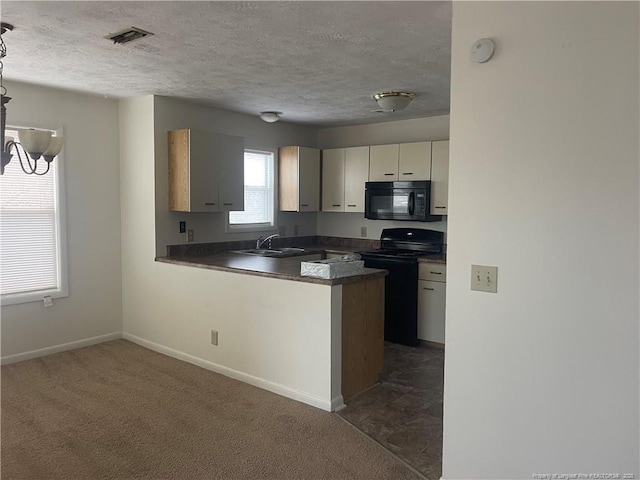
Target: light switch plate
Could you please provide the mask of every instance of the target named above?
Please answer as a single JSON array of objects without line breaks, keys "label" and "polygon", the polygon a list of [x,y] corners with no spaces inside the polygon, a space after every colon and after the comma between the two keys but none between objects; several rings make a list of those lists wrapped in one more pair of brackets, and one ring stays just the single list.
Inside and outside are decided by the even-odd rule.
[{"label": "light switch plate", "polygon": [[493,266],[471,265],[471,290],[481,291],[493,293],[497,293],[497,281],[498,267]]}]

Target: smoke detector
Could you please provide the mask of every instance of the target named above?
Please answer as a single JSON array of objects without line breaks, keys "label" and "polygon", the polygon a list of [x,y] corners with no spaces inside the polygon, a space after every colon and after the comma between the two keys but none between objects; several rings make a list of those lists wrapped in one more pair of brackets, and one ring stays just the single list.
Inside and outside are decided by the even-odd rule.
[{"label": "smoke detector", "polygon": [[375,93],[372,97],[377,102],[380,107],[380,112],[391,112],[405,109],[416,96],[415,93],[390,91],[388,92]]},{"label": "smoke detector", "polygon": [[116,44],[123,44],[131,42],[145,37],[154,34],[136,27],[131,27],[108,35],[104,38],[111,40]]}]

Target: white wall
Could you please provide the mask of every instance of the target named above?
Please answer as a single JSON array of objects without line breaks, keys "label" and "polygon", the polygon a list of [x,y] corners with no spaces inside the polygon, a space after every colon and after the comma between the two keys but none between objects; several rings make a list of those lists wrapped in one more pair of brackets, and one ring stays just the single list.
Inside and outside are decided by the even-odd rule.
[{"label": "white wall", "polygon": [[322,128],[318,132],[318,142],[319,148],[336,148],[395,143],[403,143],[434,140],[444,140],[449,138],[449,130],[450,116],[446,115],[404,120],[391,120],[392,116],[388,114],[389,122],[341,127]]},{"label": "white wall", "polygon": [[[220,110],[205,106],[164,97],[155,97],[156,183],[155,187],[156,203],[156,218],[157,252],[160,257],[166,255],[166,245],[187,243],[185,235],[179,233],[178,222],[185,219],[188,229],[194,229],[195,243],[241,240],[257,238],[261,233],[225,233],[226,213],[188,213],[168,212],[168,168],[167,131],[176,129],[189,128],[211,131],[224,134],[242,136],[245,140],[245,149],[276,149],[281,146],[296,145],[316,147],[317,141],[317,129],[280,122],[269,125],[257,117]],[[316,214],[283,213],[277,215],[279,226],[284,226],[286,235],[293,236],[293,226],[298,225],[298,235],[316,235]]]},{"label": "white wall", "polygon": [[42,302],[5,306],[1,308],[2,358],[18,355],[17,359],[24,358],[29,352],[114,333],[119,334],[122,326],[121,297],[119,171],[118,150],[118,113],[116,101],[88,95],[12,82],[5,82],[11,101],[7,106],[9,125],[56,129],[63,126],[65,139],[64,156],[65,172],[69,297],[54,300],[54,306],[45,309]]},{"label": "white wall", "polygon": [[[534,473],[633,473],[639,479],[639,127],[639,4],[635,2],[454,2],[453,13],[451,141],[445,378],[443,478],[448,479],[530,479]],[[497,295],[469,291],[471,263],[499,266]],[[474,40],[490,36],[498,42],[494,58],[486,64],[470,63],[469,52]]]},{"label": "white wall", "polygon": [[[353,126],[325,128],[318,131],[318,143],[320,148],[337,148],[394,143],[404,143],[422,141],[442,140],[449,138],[449,115]],[[404,227],[422,228],[446,232],[447,228],[446,218],[440,222],[397,222],[365,219],[363,213],[339,213],[319,212],[317,216],[317,235],[357,238],[361,238],[361,227],[367,227],[367,239],[379,239],[383,228]]]},{"label": "white wall", "polygon": [[[125,337],[149,347],[325,409],[341,403],[335,382],[336,374],[339,382],[339,352],[330,348],[340,344],[340,330],[332,323],[332,314],[341,303],[341,288],[181,266],[155,262],[156,235],[168,235],[158,224],[170,224],[166,204],[166,130],[183,126],[201,128],[203,124],[191,123],[202,116],[209,118],[209,109],[151,96],[120,101],[123,291],[123,328]],[[254,148],[276,144],[279,140],[295,142],[289,127],[277,129],[258,120],[259,124],[247,130],[247,146]],[[211,116],[213,131],[243,135],[239,128],[231,132],[222,129],[223,123],[233,125],[240,121],[237,114],[229,114],[229,122],[224,122],[221,111]],[[213,328],[219,332],[219,346],[211,346],[210,333]],[[212,239],[220,238],[220,233],[212,229]],[[207,219],[203,219],[202,229],[208,228]]]}]

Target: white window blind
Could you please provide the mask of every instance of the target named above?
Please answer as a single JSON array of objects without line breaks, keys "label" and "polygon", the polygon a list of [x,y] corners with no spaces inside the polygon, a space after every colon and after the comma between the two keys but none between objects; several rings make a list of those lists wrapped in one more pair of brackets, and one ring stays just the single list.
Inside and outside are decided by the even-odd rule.
[{"label": "white window blind", "polygon": [[[5,302],[6,296],[30,293],[48,295],[67,289],[62,284],[58,206],[58,158],[52,162],[49,172],[42,176],[25,174],[21,168],[16,153],[0,178],[0,292],[3,297],[3,303],[19,303],[17,302]],[[17,138],[17,132],[7,130],[7,136]],[[33,301],[38,297],[24,300]]]},{"label": "white window blind", "polygon": [[244,154],[244,201],[245,211],[229,212],[229,225],[261,226],[269,227],[274,225],[274,153],[246,150]]}]

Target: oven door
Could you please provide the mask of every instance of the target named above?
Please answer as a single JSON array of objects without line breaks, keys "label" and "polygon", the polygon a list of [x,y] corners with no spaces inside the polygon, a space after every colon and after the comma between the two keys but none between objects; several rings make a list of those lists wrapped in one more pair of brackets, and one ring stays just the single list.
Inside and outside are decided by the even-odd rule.
[{"label": "oven door", "polygon": [[379,220],[399,220],[426,221],[428,216],[429,208],[428,196],[429,194],[428,189],[422,188],[401,188],[395,185],[391,182],[367,182],[365,190],[365,218]]}]

